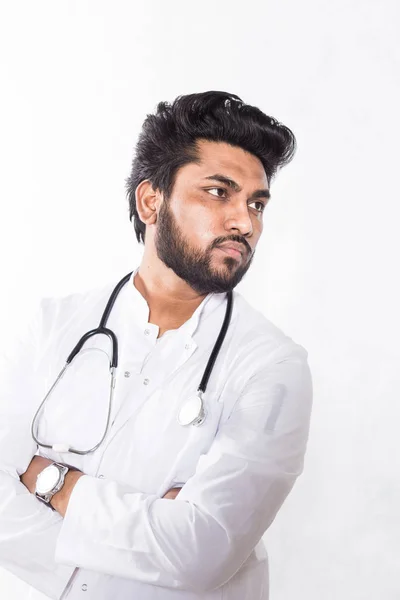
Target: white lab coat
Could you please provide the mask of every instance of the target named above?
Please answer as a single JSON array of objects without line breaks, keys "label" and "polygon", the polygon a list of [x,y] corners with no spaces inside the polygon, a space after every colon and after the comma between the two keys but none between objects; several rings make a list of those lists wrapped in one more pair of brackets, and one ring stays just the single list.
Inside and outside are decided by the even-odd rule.
[{"label": "white lab coat", "polygon": [[[92,454],[81,456],[40,449],[39,454],[76,466],[86,474],[75,485],[64,520],[40,502],[18,481],[37,449],[30,435],[32,416],[81,335],[97,326],[114,283],[86,293],[43,301],[37,319],[4,370],[1,386],[0,425],[0,564],[33,587],[31,598],[77,599],[206,600],[266,600],[268,596],[268,559],[262,538],[303,468],[312,402],[312,381],[305,348],[293,342],[235,291],[231,323],[204,396],[207,419],[200,427],[182,427],[176,422],[180,405],[195,393],[224,318],[226,303],[225,294],[209,294],[185,325],[157,339],[158,327],[148,322],[148,305],[133,284],[133,276],[118,297],[108,323],[119,339],[119,364],[111,427],[103,444]],[[108,396],[107,370],[100,367],[105,355],[97,351],[100,363],[88,360],[85,370],[62,382],[40,418],[39,433],[43,442],[67,441],[81,448],[96,444],[103,432]],[[109,352],[109,342],[98,335],[84,346]],[[183,486],[175,501],[161,498],[169,488]]]}]

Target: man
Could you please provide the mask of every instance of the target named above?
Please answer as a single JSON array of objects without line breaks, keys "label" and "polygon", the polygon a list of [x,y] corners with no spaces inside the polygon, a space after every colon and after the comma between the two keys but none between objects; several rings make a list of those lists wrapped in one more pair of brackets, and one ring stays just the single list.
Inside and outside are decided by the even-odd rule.
[{"label": "man", "polygon": [[[32,597],[114,599],[191,599],[259,600],[268,598],[268,563],[262,537],[303,469],[312,401],[312,385],[306,350],[288,337],[234,291],[229,324],[204,392],[200,422],[181,424],[182,408],[196,393],[225,317],[230,294],[248,271],[261,233],[273,176],[294,155],[295,139],[291,131],[234,95],[221,92],[209,92],[178,97],[172,104],[160,103],[155,114],[145,119],[127,185],[130,210],[138,241],[144,243],[143,260],[121,288],[106,324],[118,339],[118,367],[108,427],[108,361],[112,357],[108,335],[92,334],[39,411],[39,407],[81,335],[97,327],[114,285],[61,299],[45,299],[30,336],[22,345],[4,383],[0,428],[0,564],[32,586]],[[67,448],[91,450],[80,454]]]}]

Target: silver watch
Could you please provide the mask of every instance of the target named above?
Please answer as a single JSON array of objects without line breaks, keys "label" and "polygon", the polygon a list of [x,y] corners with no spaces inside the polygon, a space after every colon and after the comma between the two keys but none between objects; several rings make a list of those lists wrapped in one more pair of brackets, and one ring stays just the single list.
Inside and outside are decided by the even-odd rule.
[{"label": "silver watch", "polygon": [[66,475],[71,467],[55,462],[54,462],[42,470],[37,477],[35,493],[35,496],[54,510],[50,503],[53,496],[63,487]]}]

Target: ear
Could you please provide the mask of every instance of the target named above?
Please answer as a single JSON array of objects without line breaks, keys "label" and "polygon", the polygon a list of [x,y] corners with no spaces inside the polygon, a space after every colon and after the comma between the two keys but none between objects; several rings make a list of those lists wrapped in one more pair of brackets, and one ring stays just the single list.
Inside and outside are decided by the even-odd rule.
[{"label": "ear", "polygon": [[157,215],[160,204],[160,193],[154,190],[150,181],[148,180],[143,180],[137,187],[135,193],[136,205],[137,211],[142,222],[146,225],[156,224],[157,219]]}]

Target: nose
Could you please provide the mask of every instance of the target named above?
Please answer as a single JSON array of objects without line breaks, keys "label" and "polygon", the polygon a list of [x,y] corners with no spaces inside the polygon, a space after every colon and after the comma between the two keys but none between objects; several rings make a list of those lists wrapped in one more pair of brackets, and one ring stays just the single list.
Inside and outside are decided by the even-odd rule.
[{"label": "nose", "polygon": [[249,214],[248,206],[241,203],[237,203],[236,205],[232,204],[229,208],[229,215],[225,221],[225,229],[230,232],[232,232],[232,230],[236,230],[239,234],[246,237],[250,237],[253,232],[253,226],[252,221]]}]

